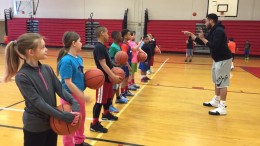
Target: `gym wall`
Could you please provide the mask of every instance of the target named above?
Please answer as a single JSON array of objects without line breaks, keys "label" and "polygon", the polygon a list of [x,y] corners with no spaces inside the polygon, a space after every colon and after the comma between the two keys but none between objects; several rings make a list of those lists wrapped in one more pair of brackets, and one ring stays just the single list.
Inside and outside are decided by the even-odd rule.
[{"label": "gym wall", "polygon": [[[36,18],[41,18],[47,20],[60,19],[61,22],[64,19],[75,19],[76,22],[88,19],[91,12],[95,13],[94,14],[93,18],[103,20],[107,19],[111,22],[114,20],[122,20],[124,12],[127,8],[129,9],[128,18],[128,28],[137,32],[137,38],[141,37],[143,30],[144,12],[147,7],[149,14],[149,20],[151,20],[148,24],[149,29],[152,33],[169,32],[169,30],[175,30],[176,32],[165,34],[159,37],[163,40],[166,38],[174,38],[179,41],[172,40],[173,47],[166,48],[167,51],[184,51],[185,47],[182,42],[182,38],[175,38],[180,35],[176,33],[181,29],[188,29],[194,32],[195,28],[195,23],[201,23],[201,20],[205,18],[207,9],[208,0],[158,0],[115,0],[111,1],[105,0],[79,0],[75,1],[67,0],[40,0],[39,7],[37,13]],[[250,24],[254,21],[260,22],[260,0],[239,0],[238,17],[224,17],[219,19],[228,22],[230,30],[228,35],[234,35],[236,30],[232,29],[232,24],[236,24],[236,28],[243,28],[246,23]],[[0,10],[11,7],[12,5],[12,0],[5,0],[4,5],[0,4]],[[242,48],[243,40],[247,38],[244,34],[239,33],[231,37],[241,37],[237,35],[243,35],[245,36],[239,40]],[[251,29],[259,30],[258,23],[255,25],[250,25]],[[251,46],[260,46],[259,42],[255,40]],[[197,13],[197,16],[192,16],[193,11]],[[0,19],[3,19],[3,15],[1,12]],[[246,31],[243,33],[249,33],[253,30]],[[176,24],[182,27],[180,28],[176,28]],[[168,28],[163,26],[168,23]],[[158,43],[164,43],[159,40]],[[13,36],[14,39],[17,36]],[[153,26],[158,26],[157,28]]]}]

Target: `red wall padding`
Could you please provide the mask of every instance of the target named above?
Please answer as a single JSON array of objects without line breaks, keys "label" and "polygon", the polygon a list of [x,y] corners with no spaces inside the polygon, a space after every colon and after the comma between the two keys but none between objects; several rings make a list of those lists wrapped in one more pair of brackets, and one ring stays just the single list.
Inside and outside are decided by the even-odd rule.
[{"label": "red wall padding", "polygon": [[[152,33],[156,38],[157,42],[161,47],[162,51],[166,51],[185,52],[186,46],[185,42],[186,38],[181,31],[183,30],[187,30],[195,32],[195,23],[201,23],[201,21],[191,20],[150,20],[148,23],[148,33]],[[49,46],[62,46],[61,40],[62,36],[65,31],[75,31],[80,34],[83,44],[85,44],[85,22],[88,20],[80,19],[49,19],[39,18],[39,33],[47,38],[46,43]],[[243,55],[243,49],[245,40],[249,40],[251,44],[251,54],[260,55],[260,41],[258,41],[260,32],[260,21],[222,21],[226,28],[226,32],[228,37],[233,37],[239,49],[238,53]],[[15,40],[20,35],[26,32],[26,23],[27,19],[21,18],[16,18],[8,21],[8,35],[10,40]],[[105,20],[95,19],[94,21],[98,22],[102,25],[108,28],[109,36],[114,29],[120,31],[122,26],[122,20],[111,20],[107,19]],[[111,36],[108,42],[112,42]]]},{"label": "red wall padding", "polygon": [[[157,44],[161,45],[162,52],[163,51],[168,51],[185,52],[186,46],[185,42],[186,38],[181,31],[184,30],[188,30],[192,32],[195,32],[195,24],[197,23],[201,23],[201,21],[175,20],[150,20],[148,23],[148,33],[152,33],[156,37],[157,43]],[[260,43],[259,39],[260,29],[260,21],[223,21],[223,25],[224,24],[226,28],[226,32],[228,37],[232,37],[234,38],[236,43],[237,43],[237,48],[239,48],[238,54],[243,54],[245,40],[249,40],[251,44],[251,54],[260,55]]]},{"label": "red wall padding", "polygon": [[[81,37],[81,39],[84,46],[85,42],[85,22],[88,20],[80,19],[53,19],[37,18],[38,21],[39,19],[39,33],[45,37],[46,37],[46,45],[51,46],[62,46],[62,36],[65,31],[74,31],[78,33]],[[8,35],[10,40],[14,40],[16,39],[22,34],[26,32],[26,21],[29,19],[21,18],[14,18],[16,19],[8,20]],[[113,30],[118,30],[120,31],[122,27],[122,20],[108,20],[110,19],[103,20],[99,20],[95,19],[94,21],[99,22],[101,26],[102,25],[108,28],[109,32],[110,35]],[[108,41],[112,41],[111,39]]]}]

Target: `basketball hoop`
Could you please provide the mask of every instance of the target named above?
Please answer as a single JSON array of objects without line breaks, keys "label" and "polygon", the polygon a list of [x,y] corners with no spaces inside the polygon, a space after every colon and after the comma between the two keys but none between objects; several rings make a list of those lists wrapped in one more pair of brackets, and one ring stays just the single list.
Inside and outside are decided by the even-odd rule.
[{"label": "basketball hoop", "polygon": [[220,11],[220,15],[223,16],[224,16],[225,11]]}]

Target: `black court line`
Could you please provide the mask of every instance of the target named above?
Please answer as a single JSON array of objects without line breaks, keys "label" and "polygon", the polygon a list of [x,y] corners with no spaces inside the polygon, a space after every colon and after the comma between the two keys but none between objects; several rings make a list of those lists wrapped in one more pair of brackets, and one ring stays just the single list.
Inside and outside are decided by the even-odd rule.
[{"label": "black court line", "polygon": [[13,129],[23,130],[23,128],[14,126],[4,125],[0,124],[0,127],[8,128]]},{"label": "black court line", "polygon": [[[110,143],[120,144],[132,146],[145,146],[143,145],[130,143],[119,141],[110,140],[97,138],[87,137],[85,137],[86,139],[98,141]],[[23,130],[23,128],[14,126],[4,125],[0,124],[0,127],[13,129],[22,130]]]},{"label": "black court line", "polygon": [[[21,103],[25,101],[26,100],[22,100],[22,101],[17,102],[11,105],[4,107],[5,108],[9,108],[16,105]],[[5,109],[0,109],[0,111],[4,110]]]},{"label": "black court line", "polygon": [[[208,89],[201,87],[197,88],[199,87],[195,88],[191,87],[192,88],[188,87],[176,86],[171,85],[173,86],[168,85],[154,84],[146,84],[146,85],[151,86],[168,87],[166,88],[180,88],[185,89],[200,90],[215,91],[214,89]],[[242,90],[238,91],[227,90],[229,91],[227,92],[235,93],[250,94],[260,95],[260,93],[254,92],[246,92]],[[145,85],[145,84],[138,83],[141,85]]]},{"label": "black court line", "polygon": [[105,142],[110,143],[120,144],[132,146],[145,146],[143,145],[130,143],[118,141],[104,139],[96,138],[86,137],[86,139],[92,140]]}]

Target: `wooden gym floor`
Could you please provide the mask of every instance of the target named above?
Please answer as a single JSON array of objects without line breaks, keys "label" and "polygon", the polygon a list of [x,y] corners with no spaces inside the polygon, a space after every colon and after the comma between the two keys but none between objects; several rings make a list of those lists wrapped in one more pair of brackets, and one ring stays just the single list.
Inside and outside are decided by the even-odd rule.
[{"label": "wooden gym floor", "polygon": [[[152,80],[146,84],[139,83],[140,76],[139,72],[135,79],[141,87],[130,100],[128,104],[120,105],[114,104],[121,112],[116,115],[119,116],[119,121],[113,122],[101,122],[110,131],[106,134],[95,133],[88,131],[92,116],[92,108],[95,101],[95,91],[88,89],[84,92],[93,99],[91,103],[86,103],[86,109],[87,117],[85,125],[86,142],[98,146],[138,145],[146,145],[153,146],[157,145],[164,146],[211,146],[215,145],[232,146],[260,146],[260,141],[259,137],[260,133],[260,79],[247,72],[240,68],[244,66],[256,67],[260,67],[260,58],[251,57],[248,63],[244,62],[243,57],[236,57],[235,62],[235,68],[231,73],[231,85],[228,89],[227,106],[228,116],[212,116],[208,115],[208,111],[212,108],[202,106],[202,102],[210,100],[214,94],[214,87],[211,81],[211,69],[212,59],[207,55],[195,55],[192,63],[184,63],[184,54],[164,54],[156,56],[156,61],[154,67],[155,73],[149,76]],[[0,137],[1,145],[6,146],[19,146],[23,145],[22,118],[24,103],[23,99],[14,82],[8,83],[0,83]],[[95,67],[91,51],[83,50],[81,55],[84,59],[85,70],[91,68]],[[56,69],[56,63],[57,49],[49,49],[48,54],[49,58],[41,62],[49,64]],[[0,46],[0,77],[3,77],[3,70],[4,48]],[[61,138],[59,135],[58,146],[62,146]]]}]

